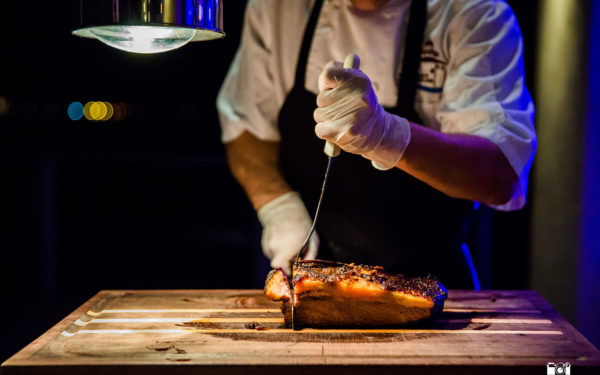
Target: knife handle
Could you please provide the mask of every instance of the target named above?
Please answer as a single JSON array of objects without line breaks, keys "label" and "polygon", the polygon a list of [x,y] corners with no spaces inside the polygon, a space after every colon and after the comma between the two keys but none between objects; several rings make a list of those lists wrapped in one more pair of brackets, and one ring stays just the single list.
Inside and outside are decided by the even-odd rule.
[{"label": "knife handle", "polygon": [[[357,54],[352,53],[347,55],[344,61],[343,67],[346,69],[360,69],[360,59]],[[339,147],[335,144],[329,141],[326,141],[324,151],[325,154],[330,157],[334,157],[339,155],[341,151]]]}]

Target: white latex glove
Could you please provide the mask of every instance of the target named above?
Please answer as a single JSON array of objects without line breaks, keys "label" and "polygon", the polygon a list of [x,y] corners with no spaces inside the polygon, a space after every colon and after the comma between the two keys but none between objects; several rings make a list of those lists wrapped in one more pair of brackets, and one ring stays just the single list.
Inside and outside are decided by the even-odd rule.
[{"label": "white latex glove", "polygon": [[410,124],[408,120],[386,112],[379,103],[369,78],[359,69],[344,69],[342,62],[329,62],[319,77],[319,88],[320,92],[317,98],[317,108],[314,113],[314,118],[317,123],[315,130],[318,137],[334,143],[347,152],[361,155],[370,160],[375,168],[385,170],[393,168],[401,159],[410,139]]},{"label": "white latex glove", "polygon": [[[263,228],[261,244],[265,255],[270,259],[272,268],[282,268],[287,275],[291,275],[291,265],[294,261],[311,228],[312,220],[302,200],[297,192],[289,192],[269,202],[259,209],[257,213]],[[316,259],[319,245],[319,239],[315,230],[308,244],[303,259]]]}]

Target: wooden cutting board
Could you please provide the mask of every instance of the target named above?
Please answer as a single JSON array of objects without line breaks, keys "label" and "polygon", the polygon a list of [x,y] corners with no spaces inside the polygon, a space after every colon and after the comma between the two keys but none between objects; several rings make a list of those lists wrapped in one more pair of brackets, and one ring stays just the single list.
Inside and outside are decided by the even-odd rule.
[{"label": "wooden cutting board", "polygon": [[[184,290],[156,291],[102,291],[50,330],[3,364],[1,374],[97,374],[111,372],[122,374],[189,374],[208,373],[293,374],[309,372],[313,374],[354,373],[374,372],[400,374],[545,374],[547,362],[570,362],[574,374],[600,374],[600,352],[533,291],[450,291],[443,314],[434,321],[416,326],[379,329],[305,329],[297,332],[284,328],[278,305],[266,299],[261,290]],[[250,329],[245,326],[253,321],[263,329]]]}]

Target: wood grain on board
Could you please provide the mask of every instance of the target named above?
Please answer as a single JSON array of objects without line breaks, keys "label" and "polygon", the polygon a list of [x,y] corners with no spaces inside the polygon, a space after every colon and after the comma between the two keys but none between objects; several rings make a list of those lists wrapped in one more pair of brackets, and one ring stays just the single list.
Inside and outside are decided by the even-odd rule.
[{"label": "wood grain on board", "polygon": [[2,374],[91,374],[115,371],[121,374],[188,374],[201,372],[220,373],[328,373],[339,370],[345,373],[356,373],[370,370],[379,373],[434,374],[496,373],[527,374],[545,373],[546,362],[569,362],[577,374],[600,373],[600,352],[533,291],[467,291],[451,290],[443,313],[433,321],[413,326],[366,329],[308,329],[293,331],[284,327],[282,317],[277,304],[265,298],[261,290],[156,290],[152,291],[102,291],[58,324],[2,365]]}]

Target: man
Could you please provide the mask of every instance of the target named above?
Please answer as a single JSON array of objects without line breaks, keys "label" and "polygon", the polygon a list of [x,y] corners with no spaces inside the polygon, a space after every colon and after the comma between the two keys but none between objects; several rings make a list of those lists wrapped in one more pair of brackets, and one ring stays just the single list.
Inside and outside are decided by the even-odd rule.
[{"label": "man", "polygon": [[[305,258],[328,258],[342,261],[383,265],[389,271],[413,274],[434,273],[449,287],[473,287],[463,256],[464,242],[475,201],[502,210],[520,209],[524,204],[528,175],[536,145],[533,123],[533,104],[524,83],[522,38],[514,14],[503,0],[251,0],[248,4],[241,45],[219,95],[218,106],[230,168],[254,206],[263,227],[262,246],[273,267],[283,267],[287,272],[313,221],[307,211],[315,209],[326,160],[322,152],[323,139],[336,143],[345,151],[334,161],[327,196],[316,232],[309,245]],[[339,61],[352,51],[361,57],[361,69],[344,69]]]}]

